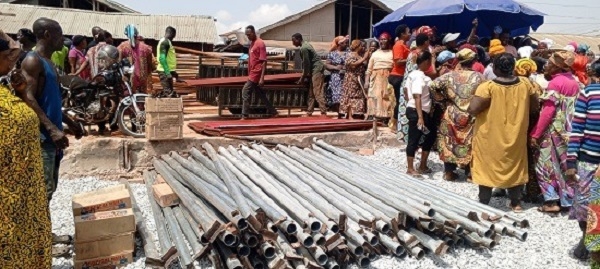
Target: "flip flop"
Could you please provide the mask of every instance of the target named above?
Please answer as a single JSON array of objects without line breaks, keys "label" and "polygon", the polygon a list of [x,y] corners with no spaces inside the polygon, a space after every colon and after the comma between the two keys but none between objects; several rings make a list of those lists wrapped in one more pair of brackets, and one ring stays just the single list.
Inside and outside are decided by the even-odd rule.
[{"label": "flip flop", "polygon": [[509,203],[510,208],[512,209],[513,213],[519,214],[524,212],[523,207],[522,209],[521,205],[511,206]]},{"label": "flip flop", "polygon": [[423,178],[423,175],[421,174],[417,171],[418,172],[407,172],[408,175],[418,179]]},{"label": "flip flop", "polygon": [[62,235],[60,236],[53,233],[52,234],[52,243],[53,245],[58,244],[63,244],[68,245],[72,244],[73,240],[72,236],[68,235]]},{"label": "flip flop", "polygon": [[560,208],[560,206],[558,210],[548,210],[549,206],[544,205],[537,208],[537,210],[538,212],[543,213],[553,214],[557,214],[561,212]]},{"label": "flip flop", "polygon": [[423,174],[430,174],[434,172],[429,168],[428,168],[424,170],[418,169],[418,171],[417,169],[418,173]]},{"label": "flip flop", "polygon": [[64,257],[69,256],[71,247],[67,246],[53,246],[52,249],[52,257],[58,258],[59,257]]},{"label": "flip flop", "polygon": [[452,173],[452,175],[449,179],[445,173],[443,179],[446,181],[456,181],[459,177],[459,175],[455,173]]}]

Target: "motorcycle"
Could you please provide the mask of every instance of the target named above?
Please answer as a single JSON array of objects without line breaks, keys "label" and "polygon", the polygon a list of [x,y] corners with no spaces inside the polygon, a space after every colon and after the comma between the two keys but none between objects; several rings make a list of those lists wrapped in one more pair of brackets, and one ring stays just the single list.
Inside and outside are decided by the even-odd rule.
[{"label": "motorcycle", "polygon": [[132,73],[131,65],[126,58],[118,62],[113,63],[99,73],[89,82],[76,76],[65,76],[61,77],[61,85],[63,97],[63,111],[72,119],[85,125],[94,125],[98,124],[102,125],[109,122],[111,126],[118,126],[119,130],[124,134],[132,137],[141,138],[145,137],[145,120],[146,118],[144,108],[145,100],[150,95],[134,93],[128,79]]}]

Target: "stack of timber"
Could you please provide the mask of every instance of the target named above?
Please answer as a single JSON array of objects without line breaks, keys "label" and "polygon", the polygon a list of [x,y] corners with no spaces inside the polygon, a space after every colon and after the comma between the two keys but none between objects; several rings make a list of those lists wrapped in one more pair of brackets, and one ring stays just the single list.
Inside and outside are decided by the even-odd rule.
[{"label": "stack of timber", "polygon": [[[258,144],[216,149],[205,143],[202,150],[191,148],[188,159],[177,153],[162,156],[153,160],[154,170],[145,171],[146,182],[151,182],[161,176],[179,198],[179,205],[155,210],[155,217],[166,219],[167,227],[159,227],[159,237],[174,241],[182,266],[189,266],[195,259],[207,255],[217,268],[342,268],[351,263],[355,263],[364,268],[369,266],[371,260],[379,255],[390,255],[422,259],[426,253],[442,256],[451,248],[494,248],[505,235],[524,241],[527,237],[528,221],[445,190],[328,144],[317,139],[311,148],[278,146],[272,150]],[[183,243],[185,237],[191,244],[191,249]],[[172,244],[160,241],[168,249]]]}]

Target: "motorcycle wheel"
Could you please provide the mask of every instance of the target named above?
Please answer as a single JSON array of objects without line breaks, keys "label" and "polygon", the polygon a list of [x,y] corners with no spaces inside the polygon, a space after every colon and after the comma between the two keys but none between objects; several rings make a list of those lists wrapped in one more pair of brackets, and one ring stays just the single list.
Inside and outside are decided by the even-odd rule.
[{"label": "motorcycle wheel", "polygon": [[117,113],[117,122],[120,130],[123,134],[137,138],[145,138],[145,124],[146,118],[144,108],[145,98],[141,98],[137,101],[137,105],[141,110],[137,116],[134,108],[132,104],[122,107]]}]

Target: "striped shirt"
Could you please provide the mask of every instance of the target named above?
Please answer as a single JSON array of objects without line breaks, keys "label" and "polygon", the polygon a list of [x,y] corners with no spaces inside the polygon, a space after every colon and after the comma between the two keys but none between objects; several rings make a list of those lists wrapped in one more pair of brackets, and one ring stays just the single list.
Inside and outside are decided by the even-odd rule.
[{"label": "striped shirt", "polygon": [[600,84],[591,84],[584,89],[580,94],[576,102],[573,122],[568,147],[567,165],[569,169],[575,169],[577,166],[577,161],[582,161],[590,163],[600,163]]}]

